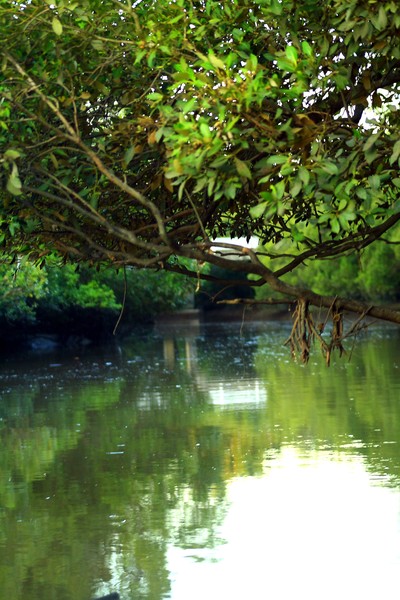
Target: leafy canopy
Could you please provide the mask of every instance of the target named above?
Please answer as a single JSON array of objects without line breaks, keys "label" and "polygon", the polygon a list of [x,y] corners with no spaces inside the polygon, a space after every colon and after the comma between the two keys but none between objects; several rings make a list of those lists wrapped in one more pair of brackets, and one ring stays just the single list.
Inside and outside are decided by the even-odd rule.
[{"label": "leafy canopy", "polygon": [[[2,2],[0,12],[2,66],[0,78],[1,241],[6,252],[30,255],[38,260],[55,251],[67,260],[174,270],[201,277],[201,265],[192,270],[179,261],[183,257],[254,275],[253,285],[268,285],[275,291],[312,303],[365,312],[400,323],[400,313],[351,301],[320,296],[285,283],[283,276],[311,259],[325,259],[364,249],[395,227],[400,218],[399,134],[400,10],[395,0],[236,0],[164,1],[41,0]],[[220,238],[248,238],[255,235],[267,248],[262,255],[241,245],[221,242]],[[284,258],[274,270],[274,257],[279,256]]]}]

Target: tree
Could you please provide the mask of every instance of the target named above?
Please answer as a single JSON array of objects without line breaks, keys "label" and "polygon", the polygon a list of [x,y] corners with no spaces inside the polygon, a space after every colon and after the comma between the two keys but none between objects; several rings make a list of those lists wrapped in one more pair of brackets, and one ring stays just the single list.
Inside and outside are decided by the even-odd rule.
[{"label": "tree", "polygon": [[20,326],[27,327],[30,323],[34,322],[37,305],[42,297],[46,294],[46,284],[47,282],[45,273],[37,267],[29,264],[28,268],[25,260],[19,260],[12,266],[0,264],[0,329],[3,337],[5,328],[9,325],[12,327],[14,323],[18,322]]},{"label": "tree", "polygon": [[177,274],[166,271],[159,272],[130,269],[116,272],[113,268],[97,270],[80,265],[67,264],[61,267],[57,262],[48,261],[45,267],[36,266],[26,259],[18,259],[12,264],[0,264],[0,321],[1,343],[8,344],[11,337],[14,343],[17,337],[23,341],[26,335],[35,333],[58,334],[66,341],[69,337],[73,342],[78,334],[94,340],[107,338],[110,334],[121,330],[120,326],[123,322],[125,331],[135,324],[149,322],[159,313],[172,311],[187,306],[193,296],[194,282]]},{"label": "tree", "polygon": [[[354,252],[381,241],[400,219],[398,166],[400,154],[398,96],[400,77],[400,11],[395,0],[372,2],[364,0],[295,0],[169,1],[33,0],[0,3],[0,24],[3,37],[0,88],[0,137],[3,185],[2,200],[2,241],[6,253],[28,254],[39,262],[55,251],[68,261],[177,271],[201,279],[203,263],[254,276],[250,286],[269,286],[273,291],[299,303],[292,344],[307,359],[311,337],[322,337],[309,316],[309,304],[327,307],[333,318],[333,347],[341,347],[341,317],[343,309],[400,323],[400,311],[364,304],[354,300],[320,295],[287,283],[284,276],[311,260],[324,260]],[[269,251],[259,252],[217,239],[257,236]],[[273,268],[275,256],[285,259],[279,268]]]}]

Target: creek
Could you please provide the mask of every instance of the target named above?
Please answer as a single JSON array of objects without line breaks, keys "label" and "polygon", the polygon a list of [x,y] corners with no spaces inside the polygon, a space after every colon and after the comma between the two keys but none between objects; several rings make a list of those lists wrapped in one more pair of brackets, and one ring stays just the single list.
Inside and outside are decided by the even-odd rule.
[{"label": "creek", "polygon": [[16,600],[85,600],[115,591],[124,600],[274,599],[345,600],[399,599],[400,595],[400,330],[379,324],[348,346],[348,354],[327,368],[316,350],[307,367],[293,362],[283,344],[289,333],[288,325],[275,323],[173,325],[145,330],[112,346],[3,356],[0,368],[0,597]]}]

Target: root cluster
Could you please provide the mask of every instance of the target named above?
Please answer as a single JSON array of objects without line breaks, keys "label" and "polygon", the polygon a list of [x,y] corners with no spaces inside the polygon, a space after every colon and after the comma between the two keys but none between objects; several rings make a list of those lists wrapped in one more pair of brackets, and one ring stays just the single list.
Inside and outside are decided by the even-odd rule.
[{"label": "root cluster", "polygon": [[[359,317],[346,333],[344,333],[343,318],[343,311],[333,302],[326,317],[325,321],[316,325],[309,309],[309,302],[302,298],[297,301],[295,310],[293,314],[293,325],[291,334],[284,344],[289,346],[294,359],[298,358],[305,364],[308,362],[312,348],[315,342],[319,343],[323,355],[328,367],[330,364],[332,354],[336,349],[341,357],[346,352],[342,342],[346,338],[352,335],[355,335],[368,326],[361,322],[367,314],[368,310]],[[332,324],[328,337],[324,337],[324,333],[329,320]]]}]

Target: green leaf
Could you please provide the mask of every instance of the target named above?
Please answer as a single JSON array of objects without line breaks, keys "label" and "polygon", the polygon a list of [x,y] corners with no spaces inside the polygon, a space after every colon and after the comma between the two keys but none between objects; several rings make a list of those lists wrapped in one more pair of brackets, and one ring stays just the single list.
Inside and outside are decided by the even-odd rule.
[{"label": "green leaf", "polygon": [[147,98],[148,99],[154,102],[158,102],[162,100],[163,100],[164,96],[160,93],[154,92],[152,93],[151,93],[146,96]]},{"label": "green leaf", "polygon": [[345,21],[341,23],[337,26],[338,30],[346,32],[347,31],[353,30],[357,24],[357,21],[353,20],[348,20],[346,19]]},{"label": "green leaf", "polygon": [[301,181],[303,182],[304,186],[307,186],[309,182],[310,178],[310,172],[304,166],[300,166],[299,169],[298,175]]},{"label": "green leaf", "polygon": [[371,148],[365,152],[365,158],[368,164],[372,164],[378,156],[379,154],[379,150],[374,147]]},{"label": "green leaf", "polygon": [[102,40],[99,40],[95,39],[91,41],[91,44],[94,49],[98,51],[102,51],[104,49],[104,45]]},{"label": "green leaf", "polygon": [[333,76],[333,79],[339,91],[340,90],[344,90],[347,86],[349,84],[349,80],[348,76],[344,74],[338,73]]},{"label": "green leaf", "polygon": [[331,175],[338,175],[339,171],[337,165],[334,163],[330,161],[326,161],[320,164],[322,170]]},{"label": "green leaf", "polygon": [[270,11],[273,14],[278,16],[282,14],[283,6],[283,4],[277,0],[271,0]]},{"label": "green leaf", "polygon": [[123,161],[126,167],[127,166],[128,166],[132,159],[135,153],[135,148],[134,146],[130,146],[126,151],[124,154]]},{"label": "green leaf", "polygon": [[297,179],[296,179],[293,184],[290,188],[289,190],[290,194],[292,197],[296,197],[298,195],[302,188],[302,184],[301,180]]},{"label": "green leaf", "polygon": [[206,187],[208,183],[208,178],[206,177],[200,177],[202,178],[198,179],[195,187],[193,191],[195,192],[195,193],[200,191]]},{"label": "green leaf", "polygon": [[186,183],[186,180],[185,180],[179,185],[178,192],[178,198],[181,202],[183,194]]},{"label": "green leaf", "polygon": [[296,65],[298,60],[298,54],[297,50],[294,46],[290,45],[291,46],[287,46],[285,52],[286,56],[292,63]]},{"label": "green leaf", "polygon": [[155,49],[151,51],[147,57],[147,64],[150,68],[153,67],[157,54],[157,50]]},{"label": "green leaf", "polygon": [[21,195],[22,193],[22,184],[21,182],[16,164],[14,164],[13,167],[12,171],[9,178],[8,179],[6,188],[8,192],[15,196]]},{"label": "green leaf", "polygon": [[276,155],[269,156],[266,162],[267,165],[276,165],[283,164],[287,162],[289,158],[287,155],[278,155],[280,154]]},{"label": "green leaf", "polygon": [[94,194],[91,197],[90,195],[89,201],[90,205],[96,210],[98,209],[98,203],[99,199],[98,195]]},{"label": "green leaf", "polygon": [[20,224],[16,221],[11,221],[8,226],[11,236],[14,236],[16,231],[20,229]]},{"label": "green leaf", "polygon": [[389,161],[391,165],[397,161],[400,155],[400,140],[399,140],[394,144],[392,153]]},{"label": "green leaf", "polygon": [[208,59],[212,66],[217,69],[225,70],[226,68],[224,62],[215,55],[216,54],[211,53],[208,55]]},{"label": "green leaf", "polygon": [[340,232],[340,223],[339,221],[336,217],[330,220],[330,226],[332,231],[337,234],[338,233]]},{"label": "green leaf", "polygon": [[203,137],[207,139],[211,137],[211,133],[210,128],[208,124],[204,122],[201,122],[199,126],[200,133]]},{"label": "green leaf", "polygon": [[157,129],[156,133],[154,137],[155,137],[156,143],[157,141],[158,143],[168,130],[169,131],[167,127],[160,127],[160,129]]},{"label": "green leaf", "polygon": [[250,170],[246,163],[236,157],[234,157],[234,159],[237,171],[240,176],[247,179],[252,179],[252,175]]},{"label": "green leaf", "polygon": [[214,177],[215,178],[210,178],[208,182],[207,191],[208,196],[212,197],[211,196],[214,190],[216,182],[216,178]]},{"label": "green leaf", "polygon": [[310,57],[313,55],[312,47],[310,45],[307,41],[303,41],[301,44],[302,51],[305,56]]},{"label": "green leaf", "polygon": [[338,220],[342,229],[346,231],[349,229],[349,222],[348,224],[349,219],[348,219],[346,214],[344,213],[340,215],[339,214]]},{"label": "green leaf", "polygon": [[291,61],[286,58],[277,57],[276,61],[278,66],[282,71],[293,72],[296,70],[296,65]]},{"label": "green leaf", "polygon": [[11,149],[9,149],[4,153],[4,157],[6,160],[13,161],[21,156],[21,154],[19,151]]},{"label": "green leaf", "polygon": [[374,147],[373,146],[379,138],[381,134],[381,132],[380,132],[373,134],[368,138],[363,147],[364,152],[367,152],[370,148]]},{"label": "green leaf", "polygon": [[304,235],[301,231],[300,232],[296,226],[293,226],[291,230],[291,234],[295,242],[299,242],[303,241],[305,237]]},{"label": "green leaf", "polygon": [[52,28],[55,34],[58,36],[62,35],[63,29],[62,23],[60,21],[57,17],[53,17],[52,22]]},{"label": "green leaf", "polygon": [[262,216],[266,210],[269,203],[268,201],[265,201],[251,208],[250,211],[251,217],[256,219]]},{"label": "green leaf", "polygon": [[356,194],[360,199],[365,200],[368,198],[368,193],[366,189],[361,187],[357,187],[356,190]]},{"label": "green leaf", "polygon": [[279,182],[274,186],[272,184],[271,188],[275,193],[275,197],[279,200],[281,200],[283,197],[285,190],[285,181],[283,180]]},{"label": "green leaf", "polygon": [[385,29],[388,23],[388,20],[385,8],[381,5],[379,9],[378,15],[377,19],[374,20],[374,24],[378,30],[382,30]]},{"label": "green leaf", "polygon": [[289,175],[295,171],[295,167],[293,163],[284,163],[279,171],[281,175],[287,177],[285,176]]},{"label": "green leaf", "polygon": [[373,175],[369,177],[368,176],[368,180],[370,185],[372,189],[377,190],[380,188],[381,179],[380,179],[379,175]]},{"label": "green leaf", "polygon": [[176,23],[184,17],[184,14],[182,13],[169,20],[168,23],[169,24],[174,24]]},{"label": "green leaf", "polygon": [[224,187],[223,192],[226,197],[233,200],[235,198],[237,189],[237,188],[232,181],[231,183],[227,183]]},{"label": "green leaf", "polygon": [[15,196],[21,195],[22,194],[21,187],[21,183],[19,180],[19,185],[15,185],[16,181],[15,179],[9,178],[7,184],[6,188],[8,192]]},{"label": "green leaf", "polygon": [[258,64],[258,58],[253,54],[252,53],[246,63],[246,67],[245,68],[250,71],[255,72],[257,68]]},{"label": "green leaf", "polygon": [[198,102],[196,98],[193,98],[185,102],[181,103],[180,107],[182,111],[183,114],[186,114],[194,109]]},{"label": "green leaf", "polygon": [[146,50],[145,49],[141,49],[136,53],[135,58],[134,64],[136,65],[140,63],[142,59],[146,54]]}]

